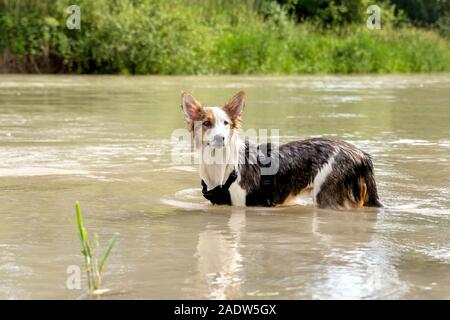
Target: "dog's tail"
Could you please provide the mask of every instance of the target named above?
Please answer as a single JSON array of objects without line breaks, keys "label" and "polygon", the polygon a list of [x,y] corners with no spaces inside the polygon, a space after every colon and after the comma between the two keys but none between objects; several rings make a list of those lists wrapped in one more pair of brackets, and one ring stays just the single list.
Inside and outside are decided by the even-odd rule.
[{"label": "dog's tail", "polygon": [[377,190],[377,188],[373,174],[372,175],[366,178],[367,194],[366,198],[365,199],[364,206],[373,207],[383,207],[383,204],[380,202]]},{"label": "dog's tail", "polygon": [[352,179],[351,188],[352,197],[359,207],[383,207],[383,204],[380,202],[374,175],[373,165],[369,155],[367,153],[361,163],[357,168],[356,179],[354,178]]},{"label": "dog's tail", "polygon": [[365,158],[362,165],[363,165],[362,176],[360,180],[360,195],[359,193],[360,205],[368,207],[383,207],[383,205],[379,199],[377,187],[375,179],[374,174],[373,164],[369,155],[367,153]]}]

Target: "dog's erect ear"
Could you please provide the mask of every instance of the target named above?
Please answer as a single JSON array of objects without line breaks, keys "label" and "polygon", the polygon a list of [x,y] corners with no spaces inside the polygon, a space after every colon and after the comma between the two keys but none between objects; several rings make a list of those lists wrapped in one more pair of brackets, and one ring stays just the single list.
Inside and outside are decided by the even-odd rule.
[{"label": "dog's erect ear", "polygon": [[243,110],[245,102],[245,93],[244,91],[240,91],[227,102],[223,107],[223,108],[227,113],[230,117],[234,124],[237,126],[239,122],[239,118]]},{"label": "dog's erect ear", "polygon": [[188,123],[191,123],[198,119],[201,111],[202,111],[202,107],[201,105],[193,96],[186,92],[182,92],[181,94],[182,102],[182,106],[181,104],[184,113],[185,119]]}]

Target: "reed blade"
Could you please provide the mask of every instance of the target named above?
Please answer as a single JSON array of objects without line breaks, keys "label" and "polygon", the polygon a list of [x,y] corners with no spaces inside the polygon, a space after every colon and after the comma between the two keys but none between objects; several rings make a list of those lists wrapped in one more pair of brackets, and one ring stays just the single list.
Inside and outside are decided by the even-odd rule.
[{"label": "reed blade", "polygon": [[112,250],[115,245],[118,238],[118,233],[114,234],[108,245],[108,246],[101,260],[100,259],[99,270],[99,274],[101,275],[103,271],[104,267],[105,264]]}]

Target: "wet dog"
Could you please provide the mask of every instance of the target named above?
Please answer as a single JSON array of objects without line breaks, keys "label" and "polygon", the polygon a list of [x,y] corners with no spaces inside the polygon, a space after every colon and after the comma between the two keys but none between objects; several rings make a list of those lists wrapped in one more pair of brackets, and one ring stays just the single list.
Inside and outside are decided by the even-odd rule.
[{"label": "wet dog", "polygon": [[290,142],[279,146],[268,143],[257,145],[251,142],[242,140],[238,134],[241,113],[244,107],[245,93],[241,91],[220,107],[212,107],[204,106],[188,93],[182,92],[182,107],[186,121],[193,135],[197,151],[201,153],[200,172],[203,195],[214,204],[223,204],[239,206],[270,206],[294,204],[306,195],[312,196],[314,204],[322,208],[345,209],[364,207],[382,207],[377,191],[372,161],[369,155],[347,142],[318,138]]}]

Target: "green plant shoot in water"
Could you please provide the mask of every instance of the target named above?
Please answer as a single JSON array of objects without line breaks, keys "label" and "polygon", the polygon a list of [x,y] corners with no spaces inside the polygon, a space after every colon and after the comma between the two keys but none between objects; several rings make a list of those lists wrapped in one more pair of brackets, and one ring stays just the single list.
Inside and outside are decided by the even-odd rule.
[{"label": "green plant shoot in water", "polygon": [[103,271],[104,271],[105,264],[118,238],[118,234],[115,234],[110,241],[103,255],[99,261],[95,255],[95,250],[98,246],[98,239],[97,234],[94,234],[94,238],[92,242],[89,240],[87,232],[84,226],[83,219],[79,203],[77,201],[75,205],[78,230],[82,246],[82,254],[84,258],[88,284],[88,289],[90,294],[96,294],[101,287]]}]

